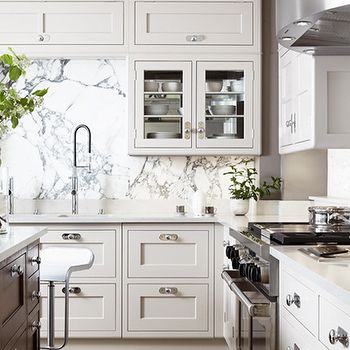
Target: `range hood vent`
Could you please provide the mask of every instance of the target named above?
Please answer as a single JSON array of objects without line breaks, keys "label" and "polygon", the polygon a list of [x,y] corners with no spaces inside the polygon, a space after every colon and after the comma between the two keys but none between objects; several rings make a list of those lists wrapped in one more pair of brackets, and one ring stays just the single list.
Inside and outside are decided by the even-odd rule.
[{"label": "range hood vent", "polygon": [[277,34],[279,43],[286,48],[315,55],[350,55],[350,1],[339,1],[335,0],[331,1],[321,0],[276,0],[277,10],[277,24],[278,32]]}]

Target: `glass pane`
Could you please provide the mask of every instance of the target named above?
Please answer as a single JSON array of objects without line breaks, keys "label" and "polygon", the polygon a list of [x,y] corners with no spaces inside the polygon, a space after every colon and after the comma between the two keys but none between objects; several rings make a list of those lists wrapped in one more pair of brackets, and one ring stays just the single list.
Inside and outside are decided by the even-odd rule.
[{"label": "glass pane", "polygon": [[180,117],[176,118],[172,117],[145,117],[144,122],[144,138],[149,139],[182,139],[182,118]]},{"label": "glass pane", "polygon": [[144,92],[182,92],[183,84],[183,71],[144,71]]},{"label": "glass pane", "polygon": [[244,139],[244,117],[206,117],[206,138],[211,139]]},{"label": "glass pane", "polygon": [[183,98],[182,94],[153,94],[145,93],[144,98],[144,115],[182,115],[183,111]]}]

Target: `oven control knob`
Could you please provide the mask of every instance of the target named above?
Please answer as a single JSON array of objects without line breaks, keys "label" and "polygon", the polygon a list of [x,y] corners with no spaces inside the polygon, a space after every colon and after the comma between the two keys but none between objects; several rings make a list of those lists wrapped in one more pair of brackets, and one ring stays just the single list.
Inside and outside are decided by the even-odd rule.
[{"label": "oven control knob", "polygon": [[261,281],[260,268],[260,267],[255,265],[255,266],[252,267],[251,278],[252,282],[259,282]]},{"label": "oven control knob", "polygon": [[227,246],[226,249],[226,256],[229,260],[231,258],[231,254],[233,249],[235,249],[231,246]]},{"label": "oven control knob", "polygon": [[237,257],[233,257],[235,258],[231,258],[232,266],[233,269],[237,270],[240,266],[239,262],[239,258]]},{"label": "oven control knob", "polygon": [[243,277],[245,277],[245,270],[246,266],[245,265],[247,264],[243,263],[240,263],[239,268],[240,275]]}]

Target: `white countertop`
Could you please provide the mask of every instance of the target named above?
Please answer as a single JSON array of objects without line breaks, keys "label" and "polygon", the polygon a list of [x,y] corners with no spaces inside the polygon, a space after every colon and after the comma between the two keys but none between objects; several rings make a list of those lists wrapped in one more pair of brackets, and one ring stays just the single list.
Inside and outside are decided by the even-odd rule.
[{"label": "white countertop", "polygon": [[25,227],[21,228],[15,227],[17,228],[10,228],[9,232],[5,234],[0,234],[0,261],[4,260],[10,256],[38,239],[43,236],[46,232],[46,228],[30,227]]},{"label": "white countertop", "polygon": [[334,262],[319,262],[310,257],[298,250],[306,246],[272,246],[270,249],[271,254],[281,262],[299,272],[302,277],[312,282],[335,297],[350,305],[350,262],[340,261],[338,263]]}]

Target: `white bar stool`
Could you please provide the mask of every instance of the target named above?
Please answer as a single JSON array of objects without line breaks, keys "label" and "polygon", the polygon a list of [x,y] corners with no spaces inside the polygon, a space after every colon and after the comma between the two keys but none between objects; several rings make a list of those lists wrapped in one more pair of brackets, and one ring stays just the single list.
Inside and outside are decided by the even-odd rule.
[{"label": "white bar stool", "polygon": [[[70,277],[73,272],[90,269],[94,260],[94,255],[92,251],[86,248],[62,247],[51,247],[41,250],[41,262],[40,281],[48,284],[48,308],[47,319],[48,325],[47,329],[48,337],[48,347],[41,347],[41,349],[58,350],[62,349],[67,344],[69,329],[69,292],[70,294],[69,283]],[[55,319],[54,296],[55,298],[55,283],[63,283],[65,284],[64,290],[65,298],[64,331],[64,337],[63,344],[56,348],[54,338],[55,330],[54,325]]]}]

